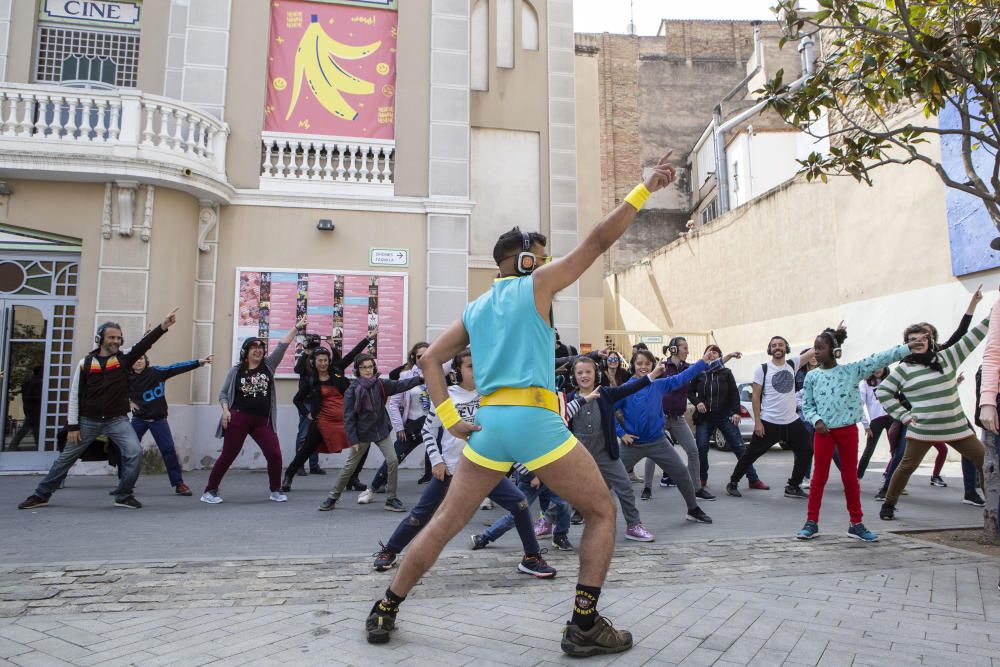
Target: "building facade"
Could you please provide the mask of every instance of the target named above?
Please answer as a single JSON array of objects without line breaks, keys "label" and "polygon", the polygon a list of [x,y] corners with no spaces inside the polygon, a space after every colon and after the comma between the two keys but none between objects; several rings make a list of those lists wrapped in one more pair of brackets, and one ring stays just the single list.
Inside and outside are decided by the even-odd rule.
[{"label": "building facade", "polygon": [[[276,339],[302,314],[310,317],[309,331],[328,337],[326,344],[347,349],[377,326],[376,353],[383,370],[400,364],[412,342],[434,339],[493,279],[492,246],[496,236],[514,226],[547,234],[553,254],[565,254],[587,228],[578,224],[575,71],[571,0],[100,0],[0,1],[0,299],[4,311],[1,471],[47,468],[66,414],[72,365],[93,346],[95,326],[108,319],[121,323],[128,345],[176,305],[180,322],[151,352],[153,364],[215,354],[215,365],[168,382],[167,393],[179,454],[186,468],[210,466],[221,445],[212,436],[219,415],[216,394],[241,340],[250,335]],[[576,345],[600,341],[603,306],[599,268],[556,301],[555,320],[563,339]],[[41,365],[45,390],[38,439],[14,437],[30,419],[20,386]],[[287,454],[292,449],[295,423],[291,353],[279,371],[280,435]],[[257,451],[246,450],[236,465],[255,465]]]}]

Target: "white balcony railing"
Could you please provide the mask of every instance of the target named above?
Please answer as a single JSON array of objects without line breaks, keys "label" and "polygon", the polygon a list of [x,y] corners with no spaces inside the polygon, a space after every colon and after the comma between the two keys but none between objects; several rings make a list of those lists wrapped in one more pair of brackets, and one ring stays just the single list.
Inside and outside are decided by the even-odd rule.
[{"label": "white balcony railing", "polygon": [[280,133],[262,133],[261,190],[275,189],[314,193],[353,191],[371,193],[376,190],[392,193],[395,161],[395,141],[332,137],[317,137]]},{"label": "white balcony railing", "polygon": [[[0,87],[0,145],[7,157],[0,159],[0,166],[24,170],[30,166],[26,159],[35,154],[45,154],[45,171],[59,171],[59,155],[73,158],[77,165],[62,165],[70,171],[80,171],[80,160],[89,156],[105,162],[97,172],[104,176],[113,176],[131,161],[133,166],[154,168],[161,180],[172,180],[173,176],[163,178],[165,172],[176,173],[178,179],[195,177],[229,188],[226,176],[226,149],[229,130],[226,124],[211,116],[171,99],[145,94],[135,90],[103,91],[43,85],[2,83]],[[191,189],[199,190],[197,182]]]}]

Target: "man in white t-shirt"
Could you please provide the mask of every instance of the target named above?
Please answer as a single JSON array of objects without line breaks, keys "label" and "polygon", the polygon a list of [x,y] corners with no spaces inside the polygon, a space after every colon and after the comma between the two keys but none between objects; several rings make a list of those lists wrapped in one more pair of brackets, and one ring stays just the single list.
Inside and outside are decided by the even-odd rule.
[{"label": "man in white t-shirt", "polygon": [[755,420],[754,435],[745,453],[738,461],[726,490],[729,496],[741,497],[738,485],[748,468],[777,442],[782,442],[793,452],[794,462],[792,474],[786,485],[784,495],[791,498],[807,498],[807,494],[801,489],[801,484],[808,470],[812,445],[807,431],[797,414],[795,392],[795,373],[802,363],[808,363],[814,354],[812,349],[799,356],[789,356],[790,348],[788,341],[780,336],[774,336],[768,344],[769,361],[757,368],[753,377],[752,400]]}]

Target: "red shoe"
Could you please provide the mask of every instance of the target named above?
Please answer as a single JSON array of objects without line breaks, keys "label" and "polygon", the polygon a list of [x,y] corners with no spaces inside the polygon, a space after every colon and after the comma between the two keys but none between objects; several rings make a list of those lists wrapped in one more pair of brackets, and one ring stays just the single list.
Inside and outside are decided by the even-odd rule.
[{"label": "red shoe", "polygon": [[758,480],[749,483],[749,488],[757,490],[768,490],[770,489],[769,485],[758,479]]}]

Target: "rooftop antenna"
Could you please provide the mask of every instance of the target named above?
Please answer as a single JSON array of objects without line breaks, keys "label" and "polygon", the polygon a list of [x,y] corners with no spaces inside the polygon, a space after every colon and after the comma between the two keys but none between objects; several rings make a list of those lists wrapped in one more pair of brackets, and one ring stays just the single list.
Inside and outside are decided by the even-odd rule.
[{"label": "rooftop antenna", "polygon": [[636,35],[636,28],[634,20],[634,0],[630,0],[630,8],[629,21],[627,25],[627,34],[632,36]]}]

